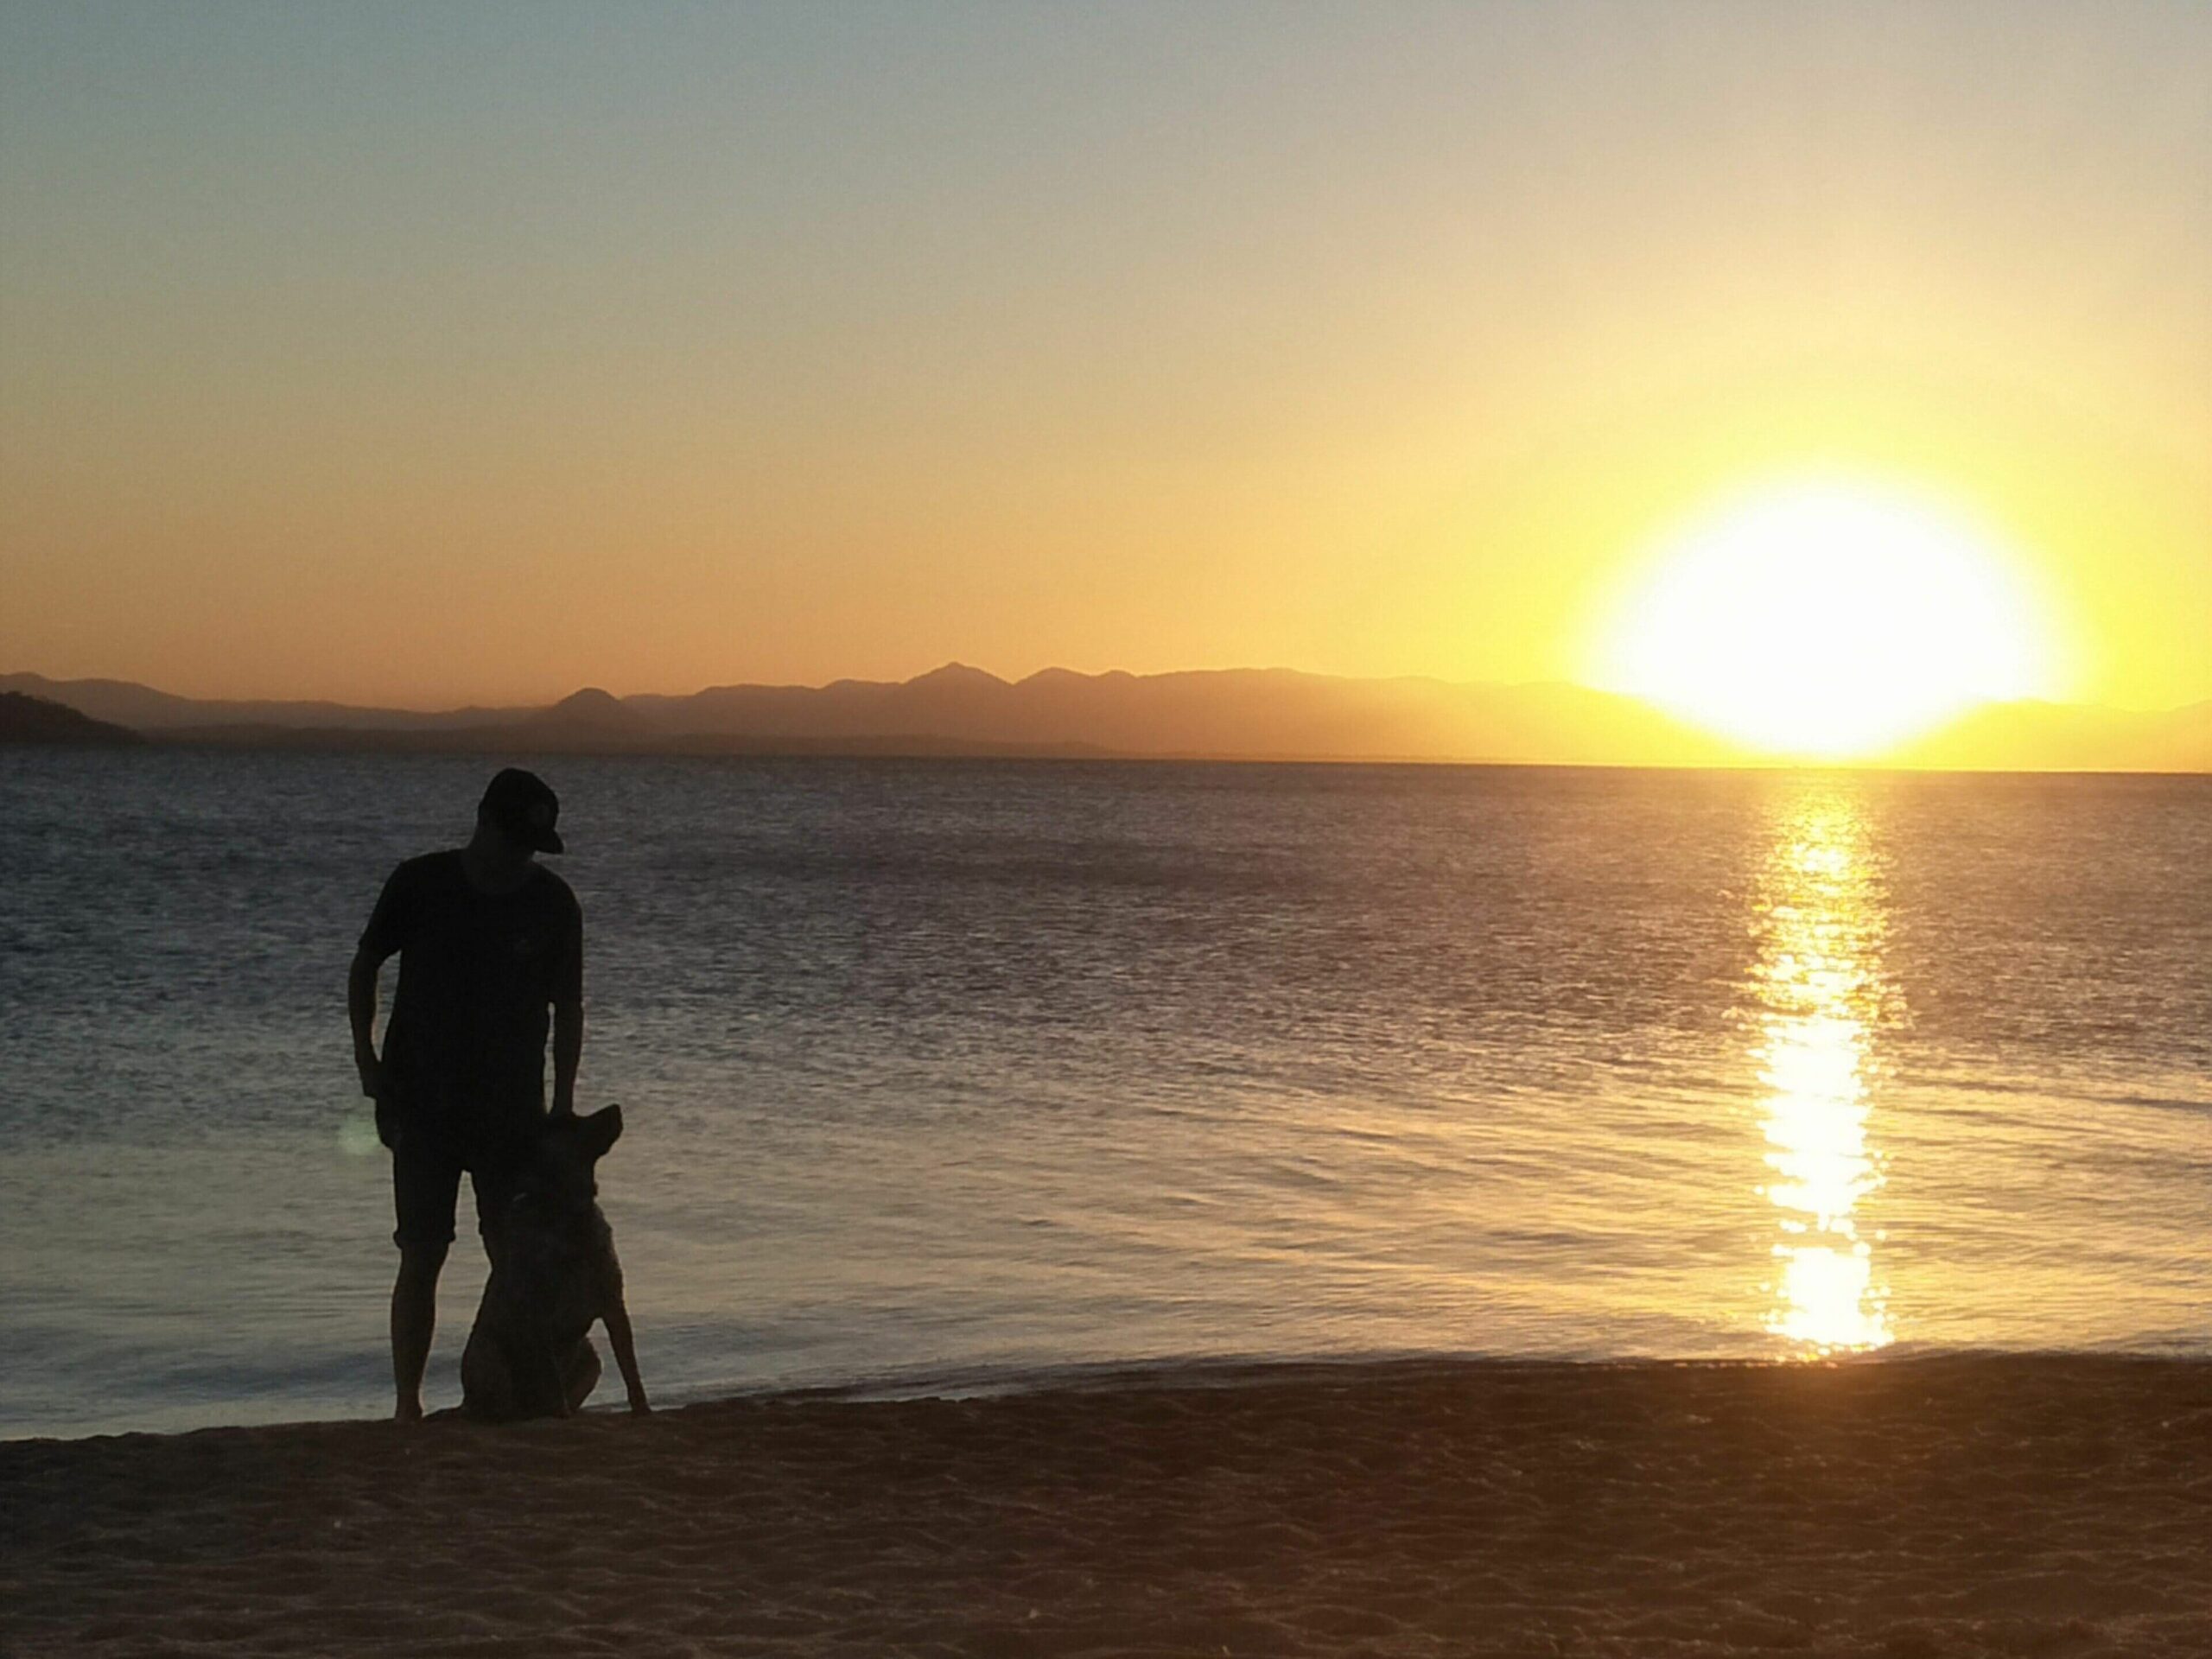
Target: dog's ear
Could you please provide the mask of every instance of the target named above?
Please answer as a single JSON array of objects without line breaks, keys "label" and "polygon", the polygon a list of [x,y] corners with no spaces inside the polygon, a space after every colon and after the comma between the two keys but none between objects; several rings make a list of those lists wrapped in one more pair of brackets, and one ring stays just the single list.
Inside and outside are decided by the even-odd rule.
[{"label": "dog's ear", "polygon": [[581,1144],[594,1160],[604,1155],[621,1134],[623,1124],[620,1105],[610,1105],[597,1112],[584,1116],[578,1120]]}]

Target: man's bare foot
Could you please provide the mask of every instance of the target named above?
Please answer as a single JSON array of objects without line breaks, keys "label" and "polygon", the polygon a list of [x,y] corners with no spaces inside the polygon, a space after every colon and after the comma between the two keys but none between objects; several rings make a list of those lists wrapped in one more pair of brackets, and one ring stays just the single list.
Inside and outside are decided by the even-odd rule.
[{"label": "man's bare foot", "polygon": [[423,1409],[419,1399],[400,1402],[395,1410],[393,1420],[396,1423],[407,1424],[418,1423],[423,1420]]}]

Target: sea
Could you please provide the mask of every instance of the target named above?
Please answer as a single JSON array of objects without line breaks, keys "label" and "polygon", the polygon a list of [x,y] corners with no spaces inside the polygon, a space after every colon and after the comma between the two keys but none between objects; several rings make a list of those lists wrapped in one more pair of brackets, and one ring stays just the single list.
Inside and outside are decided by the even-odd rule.
[{"label": "sea", "polygon": [[[620,1103],[627,1130],[600,1167],[648,1385],[662,1403],[760,1391],[978,1392],[1160,1370],[1414,1357],[1745,1357],[1869,1363],[1937,1350],[2212,1352],[2212,779],[1083,762],[605,758],[545,760],[586,919],[588,1023],[580,1103]],[[461,842],[495,759],[149,749],[0,752],[0,1433],[60,1436],[388,1413],[389,1171],[350,1058],[347,961],[382,881],[402,857]],[[484,1269],[464,1196],[428,1393],[447,1405]]]}]

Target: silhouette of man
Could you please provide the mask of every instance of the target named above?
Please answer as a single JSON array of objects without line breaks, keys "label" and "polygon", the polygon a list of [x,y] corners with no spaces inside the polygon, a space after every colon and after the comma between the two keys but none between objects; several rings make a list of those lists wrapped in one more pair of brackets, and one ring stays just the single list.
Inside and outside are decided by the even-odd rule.
[{"label": "silhouette of man", "polygon": [[[535,861],[537,854],[563,852],[555,792],[532,772],[510,767],[491,779],[467,845],[404,861],[387,880],[358,945],[348,978],[349,1018],[363,1093],[375,1101],[378,1136],[391,1151],[400,1266],[391,1300],[391,1337],[398,1421],[422,1417],[421,1388],[435,1329],[436,1283],[454,1236],[460,1175],[469,1173],[481,1236],[490,1255],[522,1162],[546,1113],[543,1067],[550,1007],[554,1057],[553,1115],[572,1115],[582,1033],[581,907],[569,885]],[[399,975],[381,1056],[373,1043],[379,967],[397,952]]]}]

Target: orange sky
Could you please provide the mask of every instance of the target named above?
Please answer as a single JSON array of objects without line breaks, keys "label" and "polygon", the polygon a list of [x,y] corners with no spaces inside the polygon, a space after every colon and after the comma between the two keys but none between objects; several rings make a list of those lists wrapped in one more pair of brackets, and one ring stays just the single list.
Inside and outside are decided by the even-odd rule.
[{"label": "orange sky", "polygon": [[492,4],[289,12],[257,7],[10,8],[0,21],[0,669],[135,678],[196,696],[318,696],[416,705],[915,672],[956,657],[1001,672],[1278,664],[1339,673],[1521,680],[1582,676],[1589,632],[1657,534],[1704,502],[1810,467],[1908,484],[1986,522],[2066,638],[2065,695],[2145,708],[2212,698],[2212,13],[2182,6],[1425,7],[653,10]]}]

